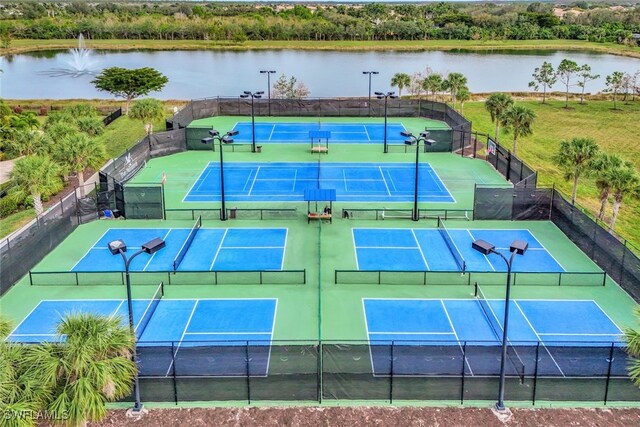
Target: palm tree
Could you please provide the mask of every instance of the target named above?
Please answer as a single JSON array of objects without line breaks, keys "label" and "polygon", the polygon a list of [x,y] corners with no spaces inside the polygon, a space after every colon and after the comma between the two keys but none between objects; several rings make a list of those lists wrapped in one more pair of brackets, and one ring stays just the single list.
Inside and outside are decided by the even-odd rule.
[{"label": "palm tree", "polygon": [[454,72],[449,74],[446,79],[443,83],[444,88],[450,92],[452,98],[452,102],[455,106],[458,92],[467,85],[467,79],[464,75],[460,73]]},{"label": "palm tree", "polygon": [[441,74],[435,73],[431,73],[423,80],[422,85],[424,90],[432,93],[434,102],[436,99],[436,94],[442,90],[443,90],[443,79]]},{"label": "palm tree", "polygon": [[486,110],[490,113],[491,120],[495,125],[495,140],[498,141],[500,122],[501,122],[501,118],[505,111],[514,104],[513,98],[509,94],[503,93],[492,93],[485,102],[485,106]]},{"label": "palm tree", "polygon": [[62,189],[61,174],[61,168],[48,157],[36,155],[37,156],[28,156],[15,162],[11,175],[12,185],[12,192],[23,199],[30,197],[33,199],[34,206],[37,216],[43,213],[42,197],[54,194]]},{"label": "palm tree", "polygon": [[408,74],[404,73],[397,73],[392,77],[391,82],[391,86],[394,87],[398,87],[398,96],[400,97],[402,93],[403,88],[408,87],[410,86],[411,82],[411,78]]},{"label": "palm tree", "polygon": [[132,119],[138,119],[142,121],[144,125],[148,135],[152,133],[153,125],[153,121],[160,120],[165,116],[163,103],[158,100],[151,98],[148,98],[137,101],[131,108],[129,115]]},{"label": "palm tree", "polygon": [[620,167],[616,168],[611,171],[611,178],[613,198],[613,203],[612,218],[610,226],[610,231],[614,230],[620,207],[625,196],[634,195],[638,195],[640,192],[640,177],[635,169],[634,165],[630,162],[626,162]]},{"label": "palm tree", "polygon": [[54,413],[66,413],[69,417],[65,422],[72,425],[86,425],[86,421],[100,421],[106,414],[105,403],[125,397],[131,393],[133,381],[136,371],[136,365],[132,360],[134,338],[128,327],[123,325],[121,317],[110,318],[87,313],[67,314],[55,328],[60,342],[37,345],[27,362],[38,375],[43,385],[54,392],[45,408]]},{"label": "palm tree", "polygon": [[513,105],[506,109],[501,118],[501,125],[504,126],[505,130],[513,132],[513,154],[517,155],[517,141],[520,136],[527,136],[533,134],[532,125],[536,117],[535,112],[528,107],[521,105]]},{"label": "palm tree", "polygon": [[64,138],[60,144],[55,145],[54,150],[54,158],[63,168],[66,173],[75,172],[77,176],[80,196],[84,197],[84,170],[88,168],[97,169],[106,157],[106,152],[103,144],[83,133],[74,133]]},{"label": "palm tree", "polygon": [[[623,329],[624,335],[624,340],[626,343],[626,349],[628,354],[631,358],[631,361],[628,367],[630,377],[637,386],[640,386],[640,330],[630,327],[626,327]],[[634,314],[637,320],[640,321],[640,307],[634,307]]]},{"label": "palm tree", "polygon": [[595,184],[599,191],[600,209],[597,218],[604,222],[606,207],[612,188],[611,171],[622,166],[624,162],[622,158],[615,154],[602,153],[592,161],[593,172],[596,177]]},{"label": "palm tree", "polygon": [[599,147],[595,140],[588,138],[573,138],[570,140],[565,140],[561,141],[559,149],[557,153],[554,157],[554,161],[564,173],[564,178],[567,180],[573,179],[572,204],[575,204],[578,184],[578,181],[581,175],[588,175],[592,169],[592,162],[599,153]]},{"label": "palm tree", "polygon": [[471,97],[471,93],[467,87],[465,86],[458,91],[457,96],[458,100],[460,103],[460,113],[464,115],[464,103],[470,99]]}]

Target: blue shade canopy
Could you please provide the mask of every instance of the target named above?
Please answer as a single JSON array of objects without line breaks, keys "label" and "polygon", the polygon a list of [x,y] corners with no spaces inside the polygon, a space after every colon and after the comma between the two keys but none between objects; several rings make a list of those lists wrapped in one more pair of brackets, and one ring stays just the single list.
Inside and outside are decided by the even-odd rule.
[{"label": "blue shade canopy", "polygon": [[304,201],[336,201],[336,189],[306,189],[304,193]]}]

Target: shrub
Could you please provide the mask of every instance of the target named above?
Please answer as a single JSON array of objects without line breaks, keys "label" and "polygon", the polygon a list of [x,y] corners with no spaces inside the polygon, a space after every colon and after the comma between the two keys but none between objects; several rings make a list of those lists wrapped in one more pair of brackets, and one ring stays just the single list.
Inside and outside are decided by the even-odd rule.
[{"label": "shrub", "polygon": [[77,119],[77,125],[79,130],[91,136],[101,135],[104,131],[104,125],[101,119],[97,117],[81,117]]}]

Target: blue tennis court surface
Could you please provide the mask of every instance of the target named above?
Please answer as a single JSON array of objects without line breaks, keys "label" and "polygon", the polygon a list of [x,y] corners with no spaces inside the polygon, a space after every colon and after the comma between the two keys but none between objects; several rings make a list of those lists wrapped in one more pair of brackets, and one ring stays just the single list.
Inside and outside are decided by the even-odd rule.
[{"label": "blue tennis court surface", "polygon": [[534,236],[526,229],[491,230],[487,229],[446,229],[453,244],[446,241],[440,229],[368,229],[352,228],[358,270],[382,271],[460,271],[459,263],[456,259],[463,258],[467,271],[490,272],[506,271],[506,265],[500,257],[494,254],[486,256],[472,249],[471,245],[474,240],[481,239],[491,242],[496,245],[497,250],[506,255],[511,242],[516,239],[528,242],[529,248],[525,254],[516,258],[513,267],[513,272],[564,272],[565,270]]},{"label": "blue tennis court surface", "polygon": [[[368,338],[371,343],[371,355],[374,374],[384,374],[390,372],[389,345],[394,344],[394,375],[418,375],[442,373],[460,374],[463,364],[468,375],[496,374],[499,361],[505,300],[479,299],[362,299]],[[594,366],[609,366],[602,359],[610,356],[612,343],[621,351],[621,331],[599,306],[592,300],[510,300],[509,337],[510,350],[508,368],[511,374],[531,375],[536,368],[539,375],[585,375],[592,367],[574,365],[578,359],[582,363],[589,359],[575,357],[580,353],[592,354]],[[624,361],[619,369],[624,372]]]},{"label": "blue tennis court surface", "polygon": [[[329,143],[382,143],[384,138],[384,123],[378,123],[265,123],[255,123],[255,129],[256,143],[310,143],[309,132],[318,131],[327,131],[331,133]],[[252,122],[238,122],[233,129],[241,132],[233,138],[237,142],[252,142]],[[399,134],[406,129],[401,123],[389,123],[387,125],[387,142],[403,144],[404,138]]]},{"label": "blue tennis court surface", "polygon": [[[303,201],[305,189],[336,189],[337,201],[374,202],[404,202],[413,201],[415,166],[411,163],[359,163],[277,162],[271,163],[229,162],[224,165],[225,183],[225,198],[230,201]],[[220,198],[220,169],[218,163],[209,163],[193,185],[183,200],[185,202],[217,202]],[[419,202],[456,202],[434,170],[426,162],[419,165]]]},{"label": "blue tennis court surface", "polygon": [[[201,228],[197,232],[178,267],[178,271],[238,271],[261,270],[282,270],[287,236],[287,228]],[[104,234],[71,270],[77,272],[106,271],[125,271],[122,257],[112,255],[107,247],[109,242],[118,239],[123,239],[128,246],[128,252],[136,251],[146,242],[157,237],[164,238],[166,247],[152,255],[142,254],[132,261],[130,271],[173,271],[174,260],[189,236],[191,228],[152,229],[110,228]]]},{"label": "blue tennis court surface", "polygon": [[[152,315],[143,328],[138,328],[151,301],[137,299],[132,302],[137,333],[141,333],[138,344],[142,375],[171,375],[175,369],[177,375],[202,375],[225,376],[246,375],[248,365],[252,376],[267,376],[269,357],[277,306],[277,299],[211,299],[159,300]],[[128,322],[126,300],[68,300],[42,301],[9,336],[9,340],[16,342],[36,342],[51,341],[55,339],[54,330],[61,317],[68,313],[87,312],[111,317],[120,315],[124,325]],[[251,352],[247,356],[247,343]],[[214,345],[211,340],[219,341]],[[249,365],[246,356],[251,359]]]}]

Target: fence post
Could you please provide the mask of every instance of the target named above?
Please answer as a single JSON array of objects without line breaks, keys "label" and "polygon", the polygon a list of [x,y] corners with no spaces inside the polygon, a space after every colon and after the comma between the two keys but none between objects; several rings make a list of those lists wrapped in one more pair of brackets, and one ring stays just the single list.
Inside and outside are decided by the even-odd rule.
[{"label": "fence post", "polygon": [[616,343],[612,342],[610,347],[608,363],[608,368],[607,372],[605,390],[604,401],[604,405],[606,405],[608,400],[609,389],[611,373],[613,360],[613,355],[615,344]]},{"label": "fence post", "polygon": [[535,405],[536,401],[537,383],[538,376],[539,356],[540,341],[537,342],[537,343],[535,355],[534,378],[533,389],[532,401],[532,405]]},{"label": "fence post", "polygon": [[393,379],[394,357],[394,342],[392,339],[391,343],[390,354],[390,382],[389,399],[391,405],[393,402]]},{"label": "fence post", "polygon": [[461,378],[461,382],[460,401],[461,406],[464,402],[465,377],[466,352],[466,347],[467,343],[466,340],[463,344],[462,351],[462,357]]},{"label": "fence post", "polygon": [[174,401],[177,406],[178,404],[178,400],[177,381],[176,376],[175,347],[175,342],[171,341],[171,347],[172,369],[172,375],[174,394]]},{"label": "fence post", "polygon": [[627,249],[628,251],[627,245],[627,241],[625,238],[624,243],[624,245],[622,258],[620,264],[620,271],[618,281],[620,283],[622,283],[622,278],[624,270],[624,266],[626,255]]},{"label": "fence post", "polygon": [[317,399],[319,404],[323,403],[322,402],[322,384],[323,362],[323,345],[321,340],[318,344],[317,363]]},{"label": "fence post", "polygon": [[245,352],[246,367],[247,397],[248,404],[251,404],[251,399],[250,378],[250,372],[249,351],[249,341],[246,341]]}]

